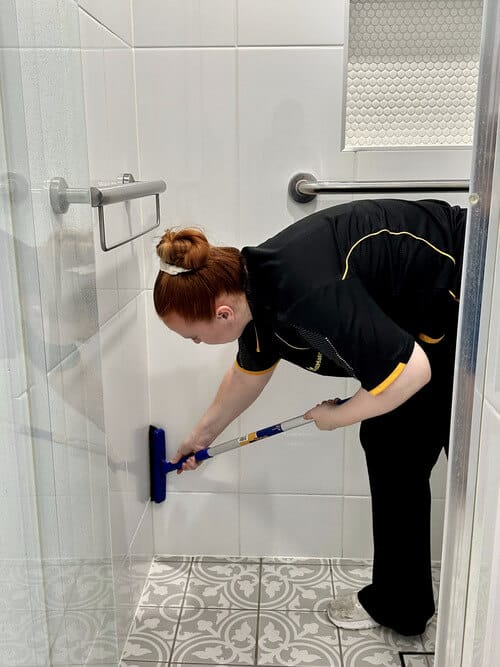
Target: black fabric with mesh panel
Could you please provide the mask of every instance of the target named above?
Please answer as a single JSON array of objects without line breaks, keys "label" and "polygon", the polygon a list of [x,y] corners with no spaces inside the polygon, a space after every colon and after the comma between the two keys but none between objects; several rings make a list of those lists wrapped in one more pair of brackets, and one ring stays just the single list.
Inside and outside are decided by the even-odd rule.
[{"label": "black fabric with mesh panel", "polygon": [[438,200],[409,201],[387,199],[352,202],[322,210],[297,222],[257,247],[244,247],[242,254],[248,271],[247,296],[254,320],[246,328],[239,340],[237,363],[246,372],[264,372],[282,358],[321,375],[356,377],[364,388],[375,393],[393,380],[409,360],[416,338],[421,345],[438,344],[447,331],[450,309],[458,297],[464,241],[466,210]]}]

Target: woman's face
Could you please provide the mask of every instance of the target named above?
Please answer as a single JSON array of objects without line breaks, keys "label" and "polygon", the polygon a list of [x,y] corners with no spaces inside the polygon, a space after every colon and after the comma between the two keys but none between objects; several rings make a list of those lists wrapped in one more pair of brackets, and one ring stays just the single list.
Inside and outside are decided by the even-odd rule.
[{"label": "woman's face", "polygon": [[168,328],[184,338],[189,339],[198,344],[203,343],[211,345],[225,344],[237,340],[241,334],[240,327],[237,323],[232,310],[226,306],[222,306],[217,309],[215,317],[210,320],[187,321],[176,313],[170,313],[162,318],[163,321]]}]

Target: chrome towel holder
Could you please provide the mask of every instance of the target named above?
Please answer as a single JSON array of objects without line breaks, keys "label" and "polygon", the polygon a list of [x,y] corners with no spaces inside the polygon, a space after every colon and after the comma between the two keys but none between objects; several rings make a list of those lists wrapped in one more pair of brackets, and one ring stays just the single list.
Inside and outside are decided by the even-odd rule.
[{"label": "chrome towel holder", "polygon": [[[57,214],[63,214],[67,212],[71,204],[90,204],[94,208],[98,208],[98,213],[100,236],[100,244],[103,251],[107,252],[132,241],[148,233],[160,225],[160,208],[159,195],[166,190],[166,183],[162,180],[136,182],[132,174],[127,173],[122,175],[122,184],[114,186],[82,188],[69,188],[64,178],[56,177],[51,180],[49,190],[52,209]],[[104,206],[140,198],[147,196],[155,196],[156,204],[156,221],[153,226],[118,243],[111,245],[107,245],[104,212]]]},{"label": "chrome towel holder", "polygon": [[374,193],[407,192],[469,192],[469,180],[403,181],[368,181],[348,182],[318,181],[315,176],[309,173],[298,173],[291,178],[288,188],[288,193],[293,200],[300,203],[306,203],[315,199],[318,194]]}]

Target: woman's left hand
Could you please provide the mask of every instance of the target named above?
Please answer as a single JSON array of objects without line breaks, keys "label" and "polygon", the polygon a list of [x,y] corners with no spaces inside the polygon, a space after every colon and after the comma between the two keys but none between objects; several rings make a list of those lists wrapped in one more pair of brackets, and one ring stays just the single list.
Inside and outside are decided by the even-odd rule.
[{"label": "woman's left hand", "polygon": [[335,414],[339,398],[334,399],[326,400],[307,411],[304,415],[304,419],[309,419],[314,421],[318,429],[323,430],[335,430],[339,425],[335,418]]}]

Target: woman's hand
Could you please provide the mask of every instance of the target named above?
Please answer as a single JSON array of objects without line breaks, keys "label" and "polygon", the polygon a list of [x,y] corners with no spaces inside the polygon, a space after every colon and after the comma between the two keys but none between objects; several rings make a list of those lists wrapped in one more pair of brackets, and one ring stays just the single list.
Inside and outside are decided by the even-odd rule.
[{"label": "woman's hand", "polygon": [[[171,463],[176,463],[183,457],[194,453],[209,446],[214,439],[209,436],[200,436],[192,432],[180,445],[175,455],[171,460]],[[182,468],[177,470],[178,475],[187,470],[194,470],[202,464],[195,460],[194,456],[192,456],[182,464]]]},{"label": "woman's hand", "polygon": [[305,419],[315,420],[314,421],[318,429],[323,430],[335,430],[339,425],[334,417],[337,409],[337,405],[340,400],[341,399],[337,398],[324,401],[308,411],[304,415]]}]

